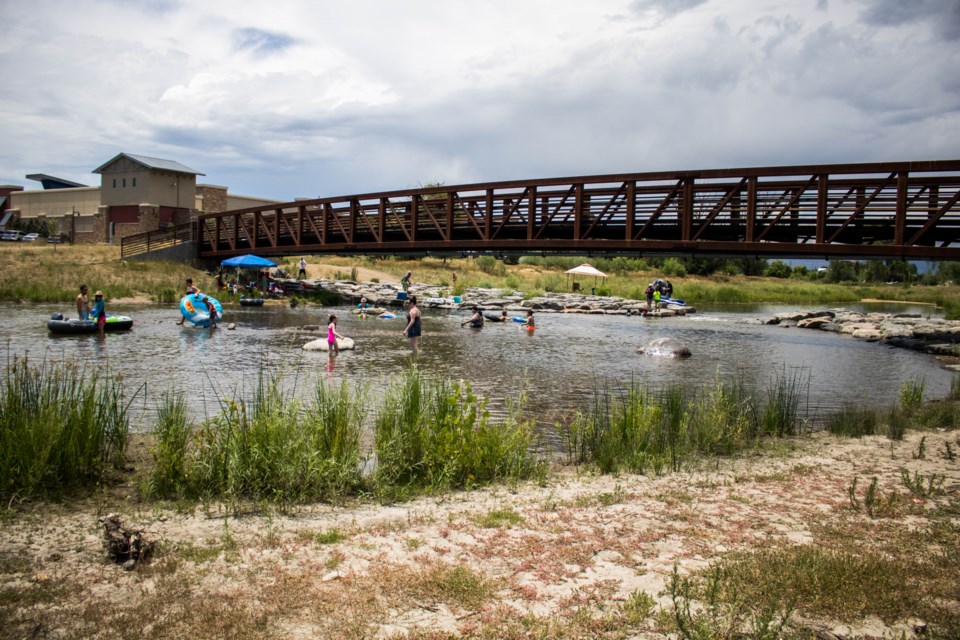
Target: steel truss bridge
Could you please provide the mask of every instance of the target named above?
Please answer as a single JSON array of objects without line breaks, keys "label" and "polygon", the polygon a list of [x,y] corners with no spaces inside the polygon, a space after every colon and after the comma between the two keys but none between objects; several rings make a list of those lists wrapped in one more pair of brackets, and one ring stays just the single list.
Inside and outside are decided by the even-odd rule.
[{"label": "steel truss bridge", "polygon": [[793,166],[622,174],[444,186],[297,201],[199,216],[195,236],[199,258],[219,259],[245,253],[272,256],[299,254],[423,254],[522,253],[620,254],[638,256],[653,254],[803,258],[883,258],[960,260],[960,160]]}]

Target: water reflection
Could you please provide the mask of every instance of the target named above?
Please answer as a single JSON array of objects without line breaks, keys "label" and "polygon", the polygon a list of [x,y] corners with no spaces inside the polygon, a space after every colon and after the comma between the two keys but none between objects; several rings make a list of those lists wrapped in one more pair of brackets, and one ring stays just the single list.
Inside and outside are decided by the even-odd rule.
[{"label": "water reflection", "polygon": [[[526,392],[528,413],[545,426],[567,418],[573,411],[588,405],[596,388],[623,387],[634,381],[655,385],[680,384],[695,388],[722,380],[742,379],[764,385],[781,372],[800,372],[809,382],[810,410],[822,413],[849,403],[885,406],[894,401],[904,380],[924,378],[929,396],[946,395],[953,375],[928,356],[825,332],[746,323],[751,319],[772,315],[784,307],[710,308],[692,316],[660,320],[607,315],[538,314],[537,331],[529,332],[516,323],[489,323],[480,331],[459,326],[467,314],[425,310],[418,364],[426,374],[469,380],[476,391],[490,397],[492,410],[504,412],[507,404]],[[144,385],[144,392],[134,405],[134,413],[147,425],[160,394],[172,389],[184,391],[194,420],[217,413],[222,400],[236,396],[250,397],[265,372],[283,374],[283,389],[306,396],[318,380],[364,386],[372,404],[380,401],[391,380],[411,362],[409,341],[402,336],[405,319],[357,318],[350,308],[302,308],[272,307],[229,309],[223,321],[236,324],[236,330],[209,330],[176,326],[177,310],[167,307],[116,309],[136,319],[133,331],[96,336],[50,336],[44,320],[57,308],[50,305],[27,305],[9,309],[2,329],[8,357],[28,353],[32,359],[62,360],[73,357],[123,375],[130,391]],[[339,332],[356,340],[356,348],[331,357],[327,352],[303,352],[302,345],[323,335],[296,330],[305,324],[321,325],[331,312],[340,315]],[[636,347],[668,335],[688,345],[694,357],[678,361],[636,355]]]}]

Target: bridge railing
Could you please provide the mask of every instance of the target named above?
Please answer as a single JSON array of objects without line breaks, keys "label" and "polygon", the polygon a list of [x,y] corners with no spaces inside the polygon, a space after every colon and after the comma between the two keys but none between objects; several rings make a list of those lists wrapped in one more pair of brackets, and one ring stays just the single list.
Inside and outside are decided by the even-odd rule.
[{"label": "bridge railing", "polygon": [[631,174],[446,186],[301,201],[200,216],[197,241],[201,256],[226,256],[253,251],[267,255],[328,252],[604,251],[628,253],[696,253],[801,256],[861,256],[960,258],[960,250],[953,246],[960,235],[960,161],[916,162],[784,167]]},{"label": "bridge railing", "polygon": [[121,258],[126,258],[159,249],[195,241],[196,235],[196,225],[192,222],[167,227],[163,230],[156,230],[127,236],[121,239]]}]

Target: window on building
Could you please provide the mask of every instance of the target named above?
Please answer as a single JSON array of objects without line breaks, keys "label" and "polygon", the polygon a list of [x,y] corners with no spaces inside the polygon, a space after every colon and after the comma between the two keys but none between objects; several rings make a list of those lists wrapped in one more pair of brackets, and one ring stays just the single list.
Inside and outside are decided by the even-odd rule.
[{"label": "window on building", "polygon": [[113,179],[113,185],[112,183],[113,188],[116,188],[117,184],[117,183],[116,179]]},{"label": "window on building", "polygon": [[133,177],[132,180],[132,187],[136,187],[136,177]]},{"label": "window on building", "polygon": [[125,188],[126,186],[126,178],[123,178],[122,181],[122,187]]}]

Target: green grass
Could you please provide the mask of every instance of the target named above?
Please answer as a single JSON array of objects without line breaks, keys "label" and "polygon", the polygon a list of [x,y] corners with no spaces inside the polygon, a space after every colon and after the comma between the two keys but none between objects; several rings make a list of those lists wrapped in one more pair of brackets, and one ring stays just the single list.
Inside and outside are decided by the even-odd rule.
[{"label": "green grass", "polygon": [[0,247],[0,300],[9,301],[51,302],[73,303],[77,295],[79,284],[84,283],[90,287],[91,292],[98,289],[104,292],[108,306],[113,299],[144,296],[155,302],[172,302],[183,289],[186,278],[191,278],[204,290],[213,290],[213,277],[185,263],[165,261],[120,261],[119,246],[103,245],[58,245],[55,252],[51,244],[28,247]]},{"label": "green grass", "polygon": [[0,496],[7,500],[92,486],[104,479],[109,468],[122,466],[129,430],[127,410],[132,399],[127,397],[121,382],[96,368],[72,363],[57,363],[46,361],[34,366],[25,358],[16,358],[7,364],[5,376],[0,381]]},{"label": "green grass", "polygon": [[393,385],[380,406],[375,425],[377,467],[374,478],[376,490],[381,497],[390,497],[409,491],[445,490],[476,487],[498,481],[515,480],[531,477],[540,466],[531,450],[533,442],[532,423],[518,418],[520,405],[502,421],[493,420],[486,408],[486,400],[474,394],[469,383],[447,380],[429,380],[414,366],[403,373]]},{"label": "green grass", "polygon": [[347,384],[332,388],[319,380],[312,401],[302,402],[280,388],[279,379],[262,376],[250,402],[235,400],[223,401],[220,413],[197,427],[188,426],[182,413],[179,396],[167,396],[158,413],[157,444],[153,452],[155,465],[149,482],[145,484],[149,495],[168,495],[172,492],[181,497],[234,501],[249,500],[284,504],[316,499],[333,499],[355,491],[360,483],[360,436],[363,419],[363,392],[354,396]]},{"label": "green grass", "polygon": [[524,521],[523,517],[512,509],[506,508],[504,509],[497,509],[477,516],[473,518],[474,522],[479,526],[485,528],[509,528]]},{"label": "green grass", "polygon": [[779,372],[766,392],[749,393],[743,383],[727,384],[718,382],[714,387],[691,391],[677,385],[655,391],[632,382],[624,392],[615,393],[603,388],[594,393],[594,406],[587,411],[579,412],[569,424],[561,427],[569,462],[594,464],[604,473],[623,471],[660,474],[666,470],[677,471],[686,460],[698,455],[728,455],[755,445],[760,436],[788,436],[797,434],[801,425],[800,402],[807,383],[799,374]]},{"label": "green grass", "polygon": [[846,406],[827,417],[825,427],[831,434],[857,438],[877,434],[880,428],[880,416],[875,409]]}]

